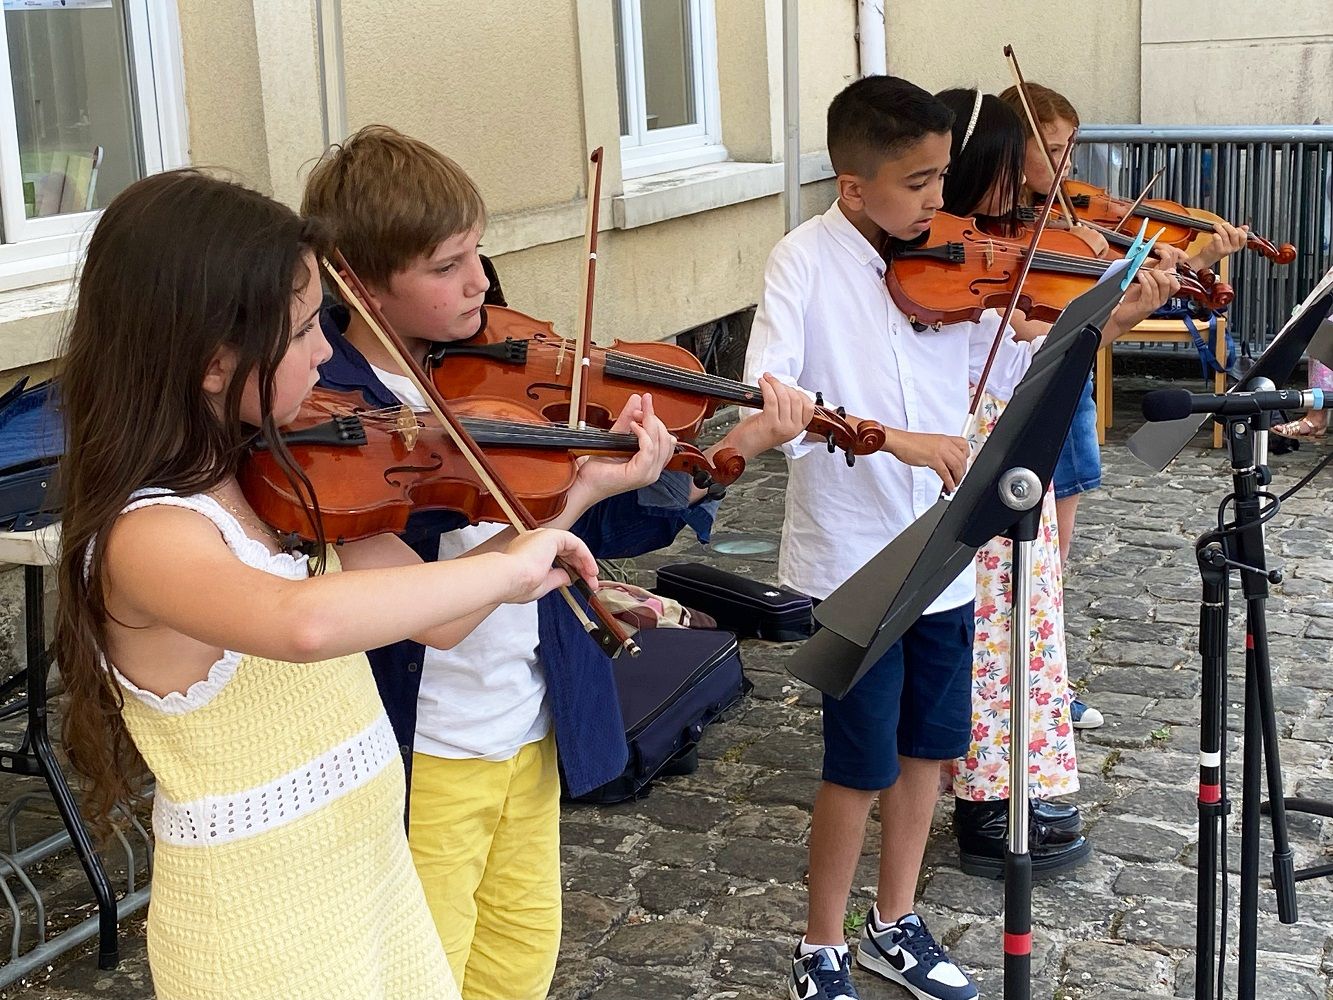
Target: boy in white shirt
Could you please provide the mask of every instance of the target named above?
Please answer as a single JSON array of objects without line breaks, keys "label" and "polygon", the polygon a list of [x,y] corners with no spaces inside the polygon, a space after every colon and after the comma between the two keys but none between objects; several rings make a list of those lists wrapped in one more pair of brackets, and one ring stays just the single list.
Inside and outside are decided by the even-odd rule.
[{"label": "boy in white shirt", "polygon": [[[883,455],[866,456],[853,467],[811,461],[812,443],[788,444],[789,476],[779,569],[781,583],[824,599],[962,478],[969,450],[960,435],[968,412],[970,384],[976,381],[999,327],[999,316],[918,331],[890,298],[882,277],[894,242],[922,237],[942,203],[942,181],[949,165],[952,113],[929,93],[901,79],[871,76],[847,87],[829,107],[827,138],[840,196],[832,208],[789,233],[771,253],[746,360],[747,376],[761,371],[827,396],[890,427]],[[816,798],[811,832],[807,930],[793,957],[788,994],[795,1000],[857,999],[843,929],[845,910],[871,804],[879,797],[882,833],[877,903],[871,907],[857,951],[857,965],[907,987],[920,1000],[973,1000],[978,992],[968,976],[951,962],[914,910],[915,891],[937,792],[940,762],[961,754],[969,743],[974,571],[970,565],[843,699],[823,698],[824,779]],[[1107,340],[1129,329],[1169,296],[1174,281],[1163,271],[1142,276],[1106,328]],[[1009,396],[1041,342],[1020,343],[1006,331],[987,385],[992,394]]]}]

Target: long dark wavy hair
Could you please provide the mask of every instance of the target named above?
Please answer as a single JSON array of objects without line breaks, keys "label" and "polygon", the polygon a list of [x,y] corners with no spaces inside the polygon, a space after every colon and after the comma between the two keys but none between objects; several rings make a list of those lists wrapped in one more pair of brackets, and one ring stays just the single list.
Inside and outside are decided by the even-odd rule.
[{"label": "long dark wavy hair", "polygon": [[935,97],[954,112],[950,165],[943,189],[944,211],[957,216],[973,216],[977,207],[997,182],[1008,197],[1010,211],[988,220],[1007,228],[1016,222],[1022,186],[1026,139],[1024,126],[1013,110],[996,95],[983,95],[975,126],[964,147],[964,141],[978,94],[973,88],[956,88],[940,92]]},{"label": "long dark wavy hair", "polygon": [[[102,661],[109,619],[104,590],[104,554],[111,527],[137,489],[156,486],[183,495],[210,490],[234,473],[254,430],[242,424],[239,411],[242,387],[256,371],[264,425],[260,429],[292,476],[303,481],[274,430],[271,414],[274,374],[289,344],[293,294],[319,278],[306,264],[307,252],[325,249],[312,225],[272,199],[233,183],[189,169],[153,175],[130,186],[107,206],[92,235],[78,285],[78,300],[68,327],[58,386],[67,441],[58,481],[63,495],[62,549],[58,566],[59,598],[54,647],[66,693],[62,739],[71,764],[85,780],[85,815],[98,835],[109,833],[118,804],[139,804],[147,771],[122,718],[123,692]],[[238,362],[219,416],[202,387],[209,363],[223,346],[232,349]]]}]

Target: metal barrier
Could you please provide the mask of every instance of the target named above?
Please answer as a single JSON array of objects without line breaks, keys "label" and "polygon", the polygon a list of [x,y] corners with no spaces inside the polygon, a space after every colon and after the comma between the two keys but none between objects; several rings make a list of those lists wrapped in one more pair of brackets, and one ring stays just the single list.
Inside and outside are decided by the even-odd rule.
[{"label": "metal barrier", "polygon": [[1333,126],[1265,127],[1235,126],[1203,127],[1091,126],[1081,129],[1074,160],[1077,177],[1107,188],[1112,195],[1133,200],[1159,169],[1164,171],[1148,195],[1206,209],[1236,224],[1249,223],[1254,231],[1277,244],[1288,242],[1296,246],[1298,257],[1291,265],[1277,266],[1255,252],[1240,252],[1230,259],[1230,279],[1237,296],[1229,311],[1231,332],[1241,346],[1257,357],[1333,261]]}]

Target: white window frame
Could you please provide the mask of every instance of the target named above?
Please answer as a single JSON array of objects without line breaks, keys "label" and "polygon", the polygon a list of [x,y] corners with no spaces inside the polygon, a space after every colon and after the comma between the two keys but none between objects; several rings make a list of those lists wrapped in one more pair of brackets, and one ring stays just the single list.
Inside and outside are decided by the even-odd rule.
[{"label": "white window frame", "polygon": [[640,0],[612,0],[619,4],[622,39],[624,93],[620,95],[625,104],[630,133],[621,137],[622,178],[628,179],[666,171],[728,160],[728,153],[721,140],[721,121],[717,61],[716,19],[714,0],[688,0],[693,54],[694,105],[700,118],[697,123],[656,130],[646,129],[644,59]]},{"label": "white window frame", "polygon": [[[0,15],[0,221],[3,225],[3,241],[0,245],[0,291],[71,277],[100,211],[78,212],[38,219],[27,219],[24,202],[13,85],[4,17]],[[189,164],[179,24],[174,0],[123,0],[130,57],[130,93],[139,125],[141,165],[145,175]]]}]

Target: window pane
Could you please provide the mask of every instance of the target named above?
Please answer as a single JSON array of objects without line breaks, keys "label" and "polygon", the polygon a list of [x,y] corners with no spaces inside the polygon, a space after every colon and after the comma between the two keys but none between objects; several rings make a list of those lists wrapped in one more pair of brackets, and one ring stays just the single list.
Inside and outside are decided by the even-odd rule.
[{"label": "window pane", "polygon": [[6,9],[5,14],[27,217],[32,218],[102,208],[125,187],[142,176],[139,133],[133,105],[124,0],[80,0],[63,8],[56,4],[34,9]]},{"label": "window pane", "polygon": [[645,98],[648,129],[661,129],[697,123],[699,119],[695,105],[693,26],[691,22],[691,0],[641,0],[643,35]]}]

